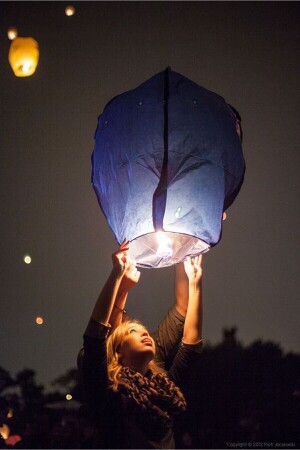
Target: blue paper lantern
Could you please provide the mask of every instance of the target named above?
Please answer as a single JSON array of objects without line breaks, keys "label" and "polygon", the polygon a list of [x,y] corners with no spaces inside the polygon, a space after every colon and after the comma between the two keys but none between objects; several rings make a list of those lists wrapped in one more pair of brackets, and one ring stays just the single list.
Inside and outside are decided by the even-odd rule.
[{"label": "blue paper lantern", "polygon": [[240,118],[236,110],[226,103],[222,97],[200,86],[183,76],[167,68],[139,86],[112,99],[99,117],[92,160],[92,181],[100,206],[117,241],[121,243],[125,238],[130,241],[130,253],[138,266],[152,268],[168,266],[184,260],[187,255],[193,256],[207,251],[220,241],[222,226],[222,215],[235,199],[243,182],[245,167],[241,144]]}]

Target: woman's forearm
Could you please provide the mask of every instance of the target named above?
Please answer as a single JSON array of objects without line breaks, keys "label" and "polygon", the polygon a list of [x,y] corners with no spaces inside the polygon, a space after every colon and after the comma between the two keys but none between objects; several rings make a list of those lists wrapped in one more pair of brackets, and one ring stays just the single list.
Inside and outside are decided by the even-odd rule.
[{"label": "woman's forearm", "polygon": [[185,272],[183,263],[180,263],[175,266],[175,284],[174,288],[175,294],[175,305],[177,310],[182,316],[186,315],[188,303],[189,295],[189,291],[188,278]]},{"label": "woman's forearm", "polygon": [[96,321],[106,325],[111,325],[111,331],[122,322],[124,310],[129,290],[138,283],[140,277],[140,273],[128,256],[129,242],[124,240],[117,251],[112,254],[113,268],[101,292],[93,310],[91,318]]},{"label": "woman's forearm", "polygon": [[202,340],[202,335],[203,310],[202,299],[202,282],[200,281],[199,283],[189,282],[189,300],[187,312],[185,320],[184,330],[183,335],[183,342],[187,344],[195,344]]},{"label": "woman's forearm", "polygon": [[113,269],[110,274],[100,294],[93,310],[91,318],[108,326],[113,308],[122,279],[122,275]]},{"label": "woman's forearm", "polygon": [[109,320],[109,322],[111,326],[111,332],[119,325],[121,324],[124,319],[124,317],[127,318],[125,308],[128,295],[128,291],[124,290],[121,289],[123,288],[119,288],[111,313]]}]

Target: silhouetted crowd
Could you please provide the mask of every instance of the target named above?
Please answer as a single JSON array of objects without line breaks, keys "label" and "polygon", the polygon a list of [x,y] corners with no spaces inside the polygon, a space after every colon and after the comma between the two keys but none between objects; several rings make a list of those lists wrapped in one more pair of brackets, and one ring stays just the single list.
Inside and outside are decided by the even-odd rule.
[{"label": "silhouetted crowd", "polygon": [[[222,343],[214,346],[205,345],[199,366],[195,367],[185,393],[189,406],[189,410],[177,418],[175,429],[176,435],[176,447],[181,449],[220,448],[299,448],[300,442],[300,355],[290,353],[284,354],[278,345],[271,342],[256,341],[247,347],[240,344],[236,338],[236,328],[224,330]],[[44,393],[44,387],[36,385],[34,372],[28,369],[21,372],[14,378],[4,369],[0,368],[0,448],[78,449],[95,448],[96,428],[85,403],[78,379],[77,369],[72,369],[65,375],[56,380],[57,391],[50,393]],[[65,400],[65,393],[72,394],[72,400]]]}]

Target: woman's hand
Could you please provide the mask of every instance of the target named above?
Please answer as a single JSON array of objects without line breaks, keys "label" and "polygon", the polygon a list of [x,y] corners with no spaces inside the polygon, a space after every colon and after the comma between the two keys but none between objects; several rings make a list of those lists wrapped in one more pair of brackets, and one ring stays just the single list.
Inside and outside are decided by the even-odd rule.
[{"label": "woman's hand", "polygon": [[119,275],[123,276],[126,270],[129,266],[130,264],[130,260],[128,254],[129,246],[129,242],[125,240],[124,240],[117,251],[112,254],[112,256],[113,270]]},{"label": "woman's hand", "polygon": [[121,282],[120,289],[121,291],[125,291],[127,292],[134,286],[138,283],[141,273],[137,269],[135,265],[131,262],[129,266],[125,271]]},{"label": "woman's hand", "polygon": [[184,262],[184,268],[188,278],[189,282],[197,285],[200,284],[202,277],[202,255],[198,255],[198,256],[191,258],[192,257],[187,257],[187,258]]},{"label": "woman's hand", "polygon": [[121,286],[119,287],[123,290],[127,290],[131,289],[134,285],[138,283],[140,276],[140,272],[136,269],[135,265],[128,254],[129,246],[129,241],[124,240],[117,251],[112,255],[113,269],[118,275],[122,277]]},{"label": "woman's hand", "polygon": [[186,344],[198,344],[202,338],[202,324],[203,318],[202,295],[202,254],[193,258],[189,257],[184,262],[184,267],[188,278],[189,288],[189,298],[187,311],[183,333],[183,342]]}]

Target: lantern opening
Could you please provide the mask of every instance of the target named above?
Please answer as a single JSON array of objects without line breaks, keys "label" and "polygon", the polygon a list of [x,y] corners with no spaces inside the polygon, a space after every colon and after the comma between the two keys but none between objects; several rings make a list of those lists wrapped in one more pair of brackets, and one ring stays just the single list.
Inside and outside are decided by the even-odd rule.
[{"label": "lantern opening", "polygon": [[27,61],[24,62],[24,63],[20,65],[18,69],[24,73],[26,73],[30,72],[32,66],[31,62]]},{"label": "lantern opening", "polygon": [[206,252],[210,249],[210,245],[195,236],[179,233],[162,231],[158,231],[141,236],[133,240],[129,244],[129,254],[131,258],[136,264],[137,266],[147,268],[158,268],[170,266],[178,263],[184,260],[188,256],[195,256]]},{"label": "lantern opening", "polygon": [[164,258],[169,257],[173,255],[172,242],[170,238],[162,231],[158,231],[157,234],[158,247],[156,252],[158,256]]}]

